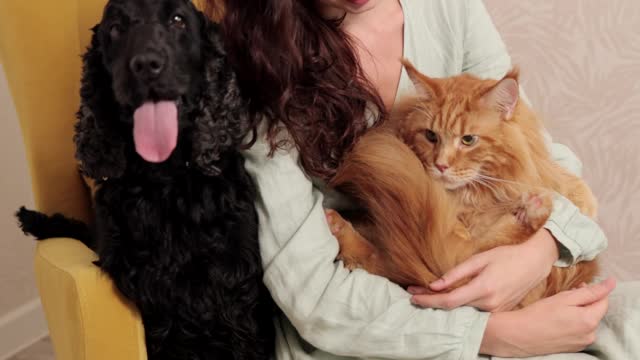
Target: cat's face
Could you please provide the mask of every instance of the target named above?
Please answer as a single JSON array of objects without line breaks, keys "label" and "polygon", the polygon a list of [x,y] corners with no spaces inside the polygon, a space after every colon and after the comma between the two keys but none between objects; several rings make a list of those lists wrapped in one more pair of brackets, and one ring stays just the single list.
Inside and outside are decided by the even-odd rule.
[{"label": "cat's face", "polygon": [[518,85],[513,77],[506,78],[499,82],[480,80],[466,75],[445,79],[429,79],[411,67],[407,69],[418,90],[418,96],[414,101],[410,111],[405,114],[406,118],[403,123],[405,140],[409,143],[432,177],[441,181],[447,189],[453,190],[475,183],[486,183],[487,177],[499,177],[500,170],[509,160],[509,151],[504,151],[505,145],[502,128],[512,115],[518,98]]},{"label": "cat's face", "polygon": [[499,130],[498,122],[491,119],[481,119],[478,114],[433,106],[426,106],[427,110],[422,104],[410,116],[416,127],[413,144],[413,148],[432,177],[442,181],[446,188],[451,189],[459,188],[479,179],[494,159],[496,140],[495,135]]}]

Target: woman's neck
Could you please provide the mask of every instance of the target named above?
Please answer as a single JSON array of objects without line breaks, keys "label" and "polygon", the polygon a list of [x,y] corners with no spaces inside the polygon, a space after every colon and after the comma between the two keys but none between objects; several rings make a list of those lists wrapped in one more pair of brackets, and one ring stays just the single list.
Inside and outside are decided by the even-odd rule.
[{"label": "woman's neck", "polygon": [[398,0],[387,0],[380,3],[380,5],[368,12],[346,17],[342,26],[344,31],[349,34],[355,42],[356,51],[364,74],[378,92],[387,110],[391,110],[395,100],[400,81],[402,69],[400,60],[403,56],[404,41],[403,37],[404,19],[403,10]]},{"label": "woman's neck", "polygon": [[402,70],[400,60],[403,55],[403,38],[404,16],[402,7],[399,0],[372,0],[363,6],[360,12],[351,10],[346,1],[326,0],[317,0],[318,8],[325,18],[342,19],[341,29],[354,41],[354,47],[364,75],[375,88],[387,109],[391,109],[395,100]]}]

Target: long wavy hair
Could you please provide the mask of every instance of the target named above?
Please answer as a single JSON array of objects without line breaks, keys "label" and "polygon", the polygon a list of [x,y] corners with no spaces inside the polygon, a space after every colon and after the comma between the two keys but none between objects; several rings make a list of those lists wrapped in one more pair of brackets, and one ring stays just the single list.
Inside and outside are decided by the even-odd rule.
[{"label": "long wavy hair", "polygon": [[[270,143],[272,153],[279,148],[294,146],[299,150],[301,164],[307,174],[327,180],[333,176],[343,156],[368,127],[367,116],[375,115],[381,117],[385,115],[385,108],[378,93],[370,82],[365,78],[356,53],[354,41],[340,28],[341,19],[324,19],[316,8],[315,0],[207,0],[206,12],[214,19],[219,19],[223,29],[228,55],[236,71],[240,87],[245,95],[250,99],[250,111],[256,124],[265,118],[268,125],[267,137]],[[289,136],[279,136],[284,127]]]}]

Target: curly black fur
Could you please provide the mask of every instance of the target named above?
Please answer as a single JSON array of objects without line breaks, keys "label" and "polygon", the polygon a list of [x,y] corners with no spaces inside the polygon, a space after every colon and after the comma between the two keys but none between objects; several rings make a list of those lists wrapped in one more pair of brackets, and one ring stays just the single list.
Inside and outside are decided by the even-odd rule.
[{"label": "curly black fur", "polygon": [[[82,170],[99,184],[95,197],[96,222],[91,237],[85,224],[57,215],[50,217],[21,208],[17,215],[24,231],[42,239],[65,236],[78,238],[94,248],[99,256],[98,265],[111,276],[119,290],[139,308],[144,324],[149,359],[201,360],[208,359],[268,359],[273,347],[272,302],[262,282],[262,269],[257,238],[257,215],[253,206],[257,192],[244,168],[244,161],[238,150],[250,129],[245,103],[239,93],[234,74],[226,59],[217,26],[211,23],[187,0],[112,0],[107,4],[102,22],[94,28],[94,36],[84,59],[80,107],[74,140]],[[136,152],[132,134],[132,113],[143,101],[177,100],[179,111],[178,145],[167,161],[155,164],[144,161]],[[166,65],[160,77],[143,79],[127,70],[130,58],[142,51],[155,51],[165,56]],[[183,20],[177,27],[174,21],[176,14]]]}]

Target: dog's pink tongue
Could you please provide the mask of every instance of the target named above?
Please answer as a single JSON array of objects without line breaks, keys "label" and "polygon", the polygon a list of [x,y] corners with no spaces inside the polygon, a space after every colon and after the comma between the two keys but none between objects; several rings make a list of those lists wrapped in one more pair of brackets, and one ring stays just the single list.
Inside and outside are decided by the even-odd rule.
[{"label": "dog's pink tongue", "polygon": [[156,103],[150,102],[145,103],[134,112],[134,138],[136,150],[141,157],[147,161],[156,163],[165,161],[176,147],[178,131],[177,108],[175,102],[169,101],[164,101]]}]

